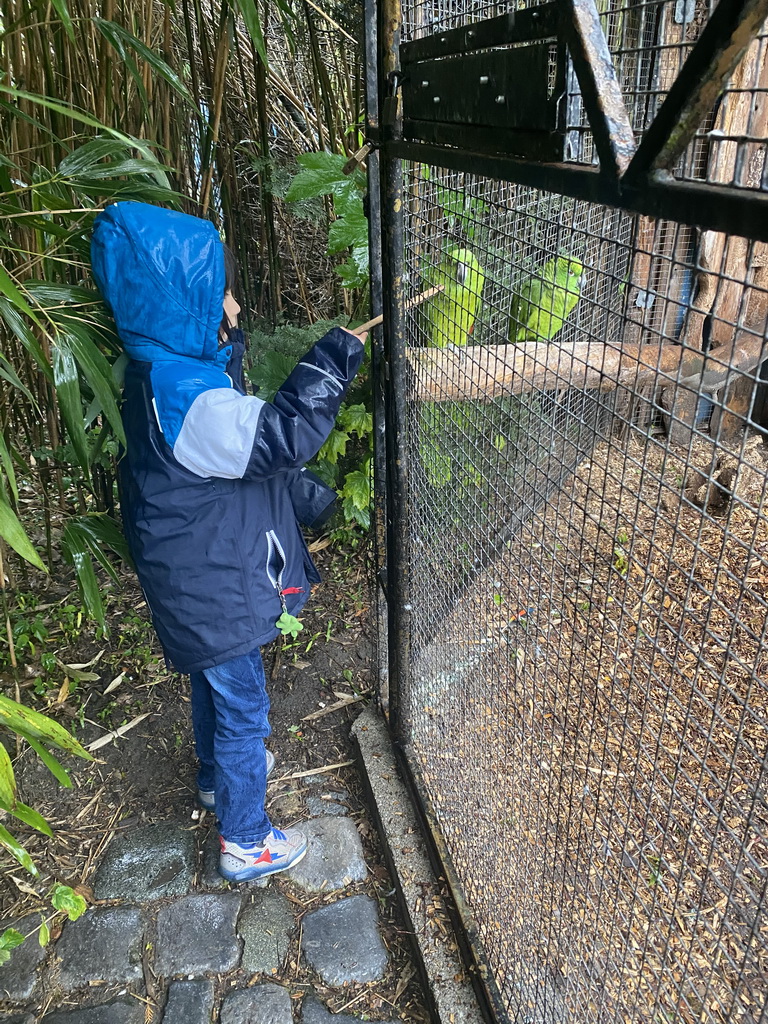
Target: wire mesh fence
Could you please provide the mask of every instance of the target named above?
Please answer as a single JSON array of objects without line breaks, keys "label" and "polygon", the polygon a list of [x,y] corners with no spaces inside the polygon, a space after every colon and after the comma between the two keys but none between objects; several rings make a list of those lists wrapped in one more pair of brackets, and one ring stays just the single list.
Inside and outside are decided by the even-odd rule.
[{"label": "wire mesh fence", "polygon": [[[657,223],[646,240],[643,226],[624,214],[509,185],[495,191],[482,181],[413,165],[408,168],[408,277],[414,293],[428,282],[444,283],[443,298],[408,316],[413,372],[406,453],[412,492],[408,528],[412,578],[412,676],[404,707],[414,761],[435,809],[509,1011],[531,1008],[535,1020],[758,1020],[765,997],[766,927],[762,914],[766,861],[765,755],[766,675],[765,631],[768,560],[765,433],[754,419],[755,373],[727,387],[729,362],[715,368],[709,390],[682,385],[680,354],[699,350],[675,344],[678,365],[663,372],[661,355],[695,314],[679,281],[695,274],[688,231]],[[591,387],[583,350],[599,338],[603,371],[610,355],[625,353],[635,337],[651,348],[647,372],[626,383],[597,374]],[[760,307],[767,295],[732,277],[725,252],[749,243],[730,238],[714,278],[717,296],[736,283]],[[666,286],[651,305],[631,305],[649,259]],[[505,383],[491,346],[512,341],[520,354]],[[740,333],[760,345],[762,333],[719,318],[711,335]],[[739,413],[732,393],[748,383],[747,413]],[[679,411],[691,397],[696,402],[692,424]],[[454,221],[460,196],[462,227]],[[673,443],[674,426],[687,436]]]},{"label": "wire mesh fence", "polygon": [[[504,1013],[520,1022],[758,1022],[767,1018],[768,973],[766,752],[768,701],[768,444],[765,245],[751,240],[650,218],[479,175],[406,161],[402,162],[403,294],[408,371],[404,432],[398,443],[408,479],[407,500],[397,515],[410,578],[408,672],[400,682],[397,725],[418,787],[435,818]],[[601,6],[603,23],[639,133],[650,121],[711,7],[690,1]],[[751,46],[718,106],[678,163],[677,176],[763,189],[765,39]],[[415,3],[403,10],[406,39],[487,18],[515,6]],[[592,160],[586,120],[569,125],[580,132],[577,159]]]}]

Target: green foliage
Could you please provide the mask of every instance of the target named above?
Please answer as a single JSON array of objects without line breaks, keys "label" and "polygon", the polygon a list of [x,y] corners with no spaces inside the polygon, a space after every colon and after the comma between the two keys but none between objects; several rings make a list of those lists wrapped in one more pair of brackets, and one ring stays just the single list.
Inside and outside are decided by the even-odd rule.
[{"label": "green foliage", "polygon": [[[125,440],[119,411],[119,382],[113,366],[120,356],[120,346],[110,318],[95,290],[83,284],[82,255],[88,249],[96,196],[118,196],[178,204],[179,197],[171,190],[164,166],[153,155],[145,141],[112,132],[83,141],[77,138],[55,169],[37,168],[30,174],[7,160],[5,174],[0,176],[0,226],[4,214],[22,219],[25,226],[35,230],[39,249],[37,265],[49,271],[45,279],[25,277],[10,268],[21,254],[5,236],[4,266],[0,268],[0,322],[52,388],[49,400],[64,422],[65,436],[59,439],[57,456],[70,451],[85,483],[90,483],[92,467],[113,435],[117,443]],[[0,537],[33,566],[45,570],[10,500],[19,498],[13,463],[16,453],[3,438],[0,448]],[[75,567],[87,610],[104,626],[103,610],[96,585],[92,556],[106,568],[103,552],[98,545],[81,543],[83,531],[74,526],[66,531],[65,554]],[[35,409],[37,401],[5,357],[0,372],[22,402]],[[33,97],[33,101],[49,107],[43,97]],[[126,39],[123,30],[113,38]]]},{"label": "green foliage", "polygon": [[345,288],[362,288],[369,282],[368,224],[363,205],[365,178],[357,167],[352,174],[345,174],[343,168],[347,161],[345,156],[321,151],[299,155],[297,161],[301,169],[294,177],[285,197],[290,202],[299,202],[327,195],[332,197],[334,218],[329,228],[328,251],[331,256],[349,249],[350,254],[346,261],[335,268]]},{"label": "green foliage", "polygon": [[[41,758],[63,785],[71,786],[68,775],[48,748],[54,747],[91,761],[91,756],[69,732],[50,718],[5,696],[0,694],[0,727],[23,738]],[[17,799],[15,778],[10,758],[4,746],[0,743],[0,808],[29,826],[47,835],[52,835],[47,822],[35,811]],[[0,845],[26,869],[33,875],[37,875],[37,869],[26,850],[4,826],[0,826]]]},{"label": "green foliage", "polygon": [[76,921],[85,911],[87,906],[83,897],[69,886],[62,884],[55,884],[51,890],[50,895],[50,900],[52,905],[56,910],[66,914],[70,921]]},{"label": "green foliage", "polygon": [[[25,559],[43,571],[47,571],[45,566],[29,540],[15,512],[4,498],[0,495],[0,537]],[[7,467],[4,460],[3,469],[7,471]]]},{"label": "green foliage", "polygon": [[109,557],[108,550],[114,552],[124,561],[130,564],[130,558],[126,541],[116,523],[105,514],[95,513],[67,520],[62,534],[61,545],[65,560],[74,568],[81,598],[88,615],[99,623],[102,631],[106,630],[105,610],[99,582],[94,567],[94,561],[117,583],[118,578],[116,569]]},{"label": "green foliage", "polygon": [[11,951],[25,941],[25,937],[15,929],[8,927],[0,935],[0,965],[4,964],[10,959]]}]

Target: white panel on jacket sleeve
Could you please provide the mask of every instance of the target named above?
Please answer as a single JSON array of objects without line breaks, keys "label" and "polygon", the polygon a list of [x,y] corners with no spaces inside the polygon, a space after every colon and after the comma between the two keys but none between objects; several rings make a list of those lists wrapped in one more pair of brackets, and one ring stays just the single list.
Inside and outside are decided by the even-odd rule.
[{"label": "white panel on jacket sleeve", "polygon": [[266,402],[254,396],[245,396],[232,389],[216,389],[205,390],[194,400],[185,417],[173,449],[174,456],[184,467],[199,476],[238,479],[245,473],[251,454],[261,411]]}]

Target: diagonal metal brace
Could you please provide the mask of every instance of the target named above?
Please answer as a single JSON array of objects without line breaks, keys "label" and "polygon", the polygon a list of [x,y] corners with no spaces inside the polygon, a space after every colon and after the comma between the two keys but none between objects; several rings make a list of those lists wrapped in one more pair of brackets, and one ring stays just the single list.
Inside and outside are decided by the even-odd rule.
[{"label": "diagonal metal brace", "polygon": [[654,119],[646,132],[626,173],[626,181],[635,180],[650,172],[670,169],[685,149],[712,109],[742,57],[768,16],[768,0],[720,0],[692,49]]},{"label": "diagonal metal brace", "polygon": [[578,80],[600,162],[601,170],[615,179],[627,169],[635,151],[635,140],[622,92],[594,0],[562,0],[562,33],[568,45],[574,69]]}]

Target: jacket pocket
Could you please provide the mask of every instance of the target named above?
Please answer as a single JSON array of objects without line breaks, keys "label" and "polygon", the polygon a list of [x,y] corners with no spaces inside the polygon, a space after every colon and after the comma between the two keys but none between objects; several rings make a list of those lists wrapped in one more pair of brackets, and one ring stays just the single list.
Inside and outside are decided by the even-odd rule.
[{"label": "jacket pocket", "polygon": [[288,611],[286,599],[286,595],[294,595],[304,591],[304,587],[285,587],[284,582],[284,575],[287,565],[287,557],[282,543],[275,530],[268,530],[266,534],[267,546],[266,571],[267,576],[278,597],[283,613]]},{"label": "jacket pocket", "polygon": [[280,601],[282,609],[286,611],[283,591],[284,587],[283,578],[286,565],[286,558],[284,549],[275,531],[270,529],[266,534],[267,545],[266,574]]}]

